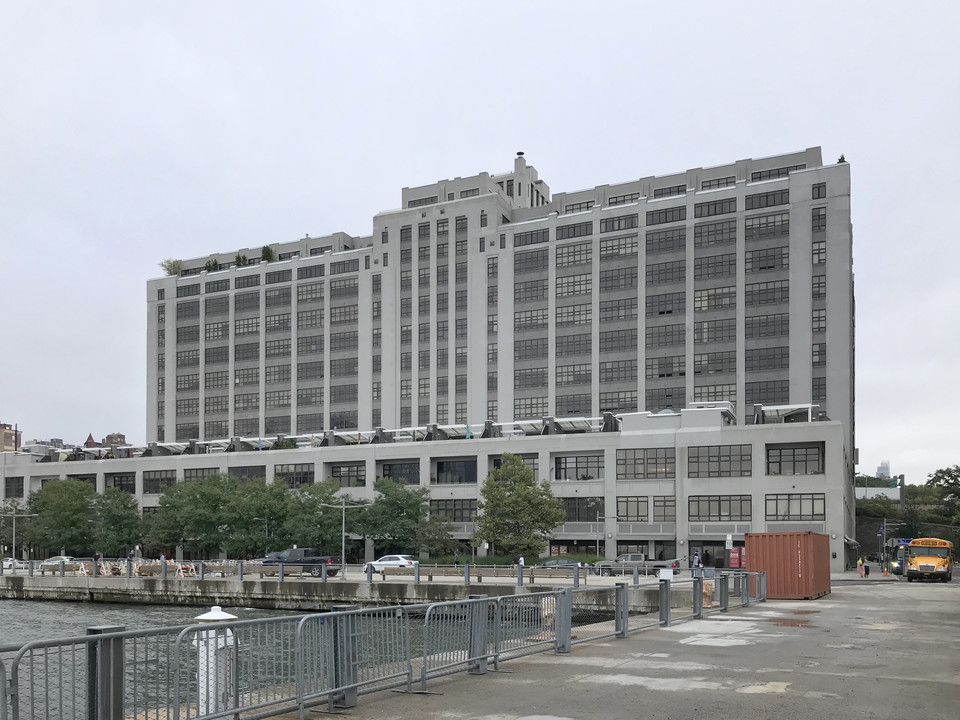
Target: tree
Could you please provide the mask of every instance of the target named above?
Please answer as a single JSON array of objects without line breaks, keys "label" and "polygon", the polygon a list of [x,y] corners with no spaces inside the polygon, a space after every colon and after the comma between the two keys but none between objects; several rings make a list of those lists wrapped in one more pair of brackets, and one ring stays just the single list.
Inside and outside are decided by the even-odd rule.
[{"label": "tree", "polygon": [[95,548],[105,556],[121,557],[141,541],[142,525],[137,501],[132,495],[117,488],[107,488],[103,495],[94,496],[93,506],[96,517],[94,539]]},{"label": "tree", "polygon": [[545,548],[554,529],[565,521],[565,514],[547,482],[537,483],[532,470],[524,464],[520,456],[504,453],[501,466],[490,471],[481,490],[482,499],[478,504],[479,513],[475,540],[494,542],[499,552],[515,555],[539,556]]},{"label": "tree", "polygon": [[183,260],[168,258],[159,263],[159,265],[168,276],[178,276],[181,274],[183,266]]},{"label": "tree", "polygon": [[25,536],[29,543],[39,548],[76,555],[89,555],[97,549],[94,545],[96,531],[95,522],[96,518],[95,505],[97,495],[94,485],[78,480],[68,479],[48,482],[38,491],[32,494],[27,503],[28,511],[37,515],[25,528]]},{"label": "tree", "polygon": [[960,499],[960,465],[955,465],[948,468],[940,469],[929,475],[926,484],[929,487],[941,487],[944,491],[944,500],[948,502],[953,503]]},{"label": "tree", "polygon": [[215,272],[219,270],[219,262],[214,258],[210,258],[205,264],[204,269],[208,272]]},{"label": "tree", "polygon": [[[298,545],[315,547],[326,552],[339,551],[341,544],[341,510],[334,506],[340,505],[340,499],[337,494],[340,489],[339,482],[328,480],[323,482],[302,486],[292,493],[289,516],[285,526],[285,531]],[[356,512],[347,510],[346,517],[348,531],[355,526]],[[351,505],[358,503],[347,496],[344,504]]]},{"label": "tree", "polygon": [[249,262],[247,256],[243,254],[238,253],[235,258],[235,263],[236,267],[242,267],[247,266]]},{"label": "tree", "polygon": [[429,489],[418,487],[414,489],[397,482],[390,478],[382,478],[375,481],[374,488],[377,496],[372,504],[362,516],[361,529],[365,536],[381,542],[381,546],[388,545],[402,552],[410,552],[417,544],[419,526],[429,517]]},{"label": "tree", "polygon": [[228,475],[212,475],[202,479],[180,482],[166,487],[160,499],[159,507],[149,526],[148,542],[151,546],[169,550],[178,545],[206,556],[219,552],[228,528],[226,508],[238,485],[236,478]]},{"label": "tree", "polygon": [[460,543],[451,534],[449,521],[441,515],[432,513],[418,523],[415,536],[415,545],[418,550],[432,556],[449,555],[459,548]]},{"label": "tree", "polygon": [[229,498],[224,510],[224,522],[228,529],[224,536],[222,548],[229,558],[259,557],[268,552],[288,548],[292,543],[286,528],[291,513],[292,493],[285,482],[278,480],[268,485],[264,479],[254,479],[236,484],[236,492]]},{"label": "tree", "polygon": [[268,245],[264,245],[261,250],[261,258],[262,262],[267,263],[273,262],[275,259],[275,255],[273,249]]}]

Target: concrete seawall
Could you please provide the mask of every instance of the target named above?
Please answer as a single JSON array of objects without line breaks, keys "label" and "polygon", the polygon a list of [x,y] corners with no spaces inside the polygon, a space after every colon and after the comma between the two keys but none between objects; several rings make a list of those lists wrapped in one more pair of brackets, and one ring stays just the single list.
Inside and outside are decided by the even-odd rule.
[{"label": "concrete seawall", "polygon": [[[178,578],[141,577],[137,578],[3,575],[0,579],[0,599],[204,606],[213,605],[301,611],[329,610],[333,605],[354,604],[366,607],[421,604],[460,600],[476,594],[492,596],[521,595],[554,590],[561,586],[500,584],[422,583],[381,581],[372,583],[344,580],[324,582],[304,579],[266,580],[258,579]],[[614,587],[590,588],[596,592],[577,594],[577,604],[588,603],[599,609],[610,610],[614,607]],[[659,600],[657,587],[647,587],[631,594],[631,610],[648,612],[657,610]],[[678,607],[691,602],[691,588],[679,586],[671,592],[671,604]]]}]

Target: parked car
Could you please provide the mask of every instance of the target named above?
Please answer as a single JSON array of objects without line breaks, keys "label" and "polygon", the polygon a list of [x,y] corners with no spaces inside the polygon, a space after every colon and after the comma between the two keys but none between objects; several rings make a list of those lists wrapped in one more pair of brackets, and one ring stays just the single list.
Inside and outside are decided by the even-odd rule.
[{"label": "parked car", "polygon": [[576,567],[584,567],[586,564],[571,558],[559,557],[552,557],[533,567],[536,569],[572,569]]},{"label": "parked car", "polygon": [[327,566],[327,576],[334,576],[338,573],[340,565],[340,557],[324,554],[313,548],[292,548],[276,553],[271,553],[266,557],[251,562],[251,564],[259,563],[264,566],[260,574],[278,574],[281,563],[284,568],[284,573],[294,574],[307,572],[314,577],[320,577],[323,572],[323,566]]},{"label": "parked car", "polygon": [[2,559],[2,566],[4,570],[26,570],[30,567],[27,561],[20,560],[14,561],[13,558],[8,557]]},{"label": "parked car", "polygon": [[600,561],[594,564],[594,570],[596,574],[604,576],[632,574],[635,567],[643,574],[665,568],[671,568],[677,575],[680,571],[680,559],[674,558],[659,560],[646,558],[643,554],[622,554],[612,561],[606,560]]},{"label": "parked car", "polygon": [[75,571],[79,563],[73,556],[53,556],[41,562],[39,566],[41,574],[48,572],[53,573],[59,573],[62,561],[65,572]]},{"label": "parked car", "polygon": [[387,555],[364,565],[363,570],[365,573],[368,567],[372,567],[374,573],[382,573],[385,568],[414,568],[419,563],[416,559],[409,555]]}]

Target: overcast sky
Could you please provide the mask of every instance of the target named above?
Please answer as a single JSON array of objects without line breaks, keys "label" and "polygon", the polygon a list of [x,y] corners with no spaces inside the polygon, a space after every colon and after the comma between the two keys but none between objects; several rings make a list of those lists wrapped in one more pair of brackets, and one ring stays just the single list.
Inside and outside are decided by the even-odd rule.
[{"label": "overcast sky", "polygon": [[844,154],[851,164],[857,309],[856,362],[858,471],[872,475],[882,460],[917,484],[938,468],[960,463],[957,409],[960,392],[960,304],[957,177],[960,124],[960,60],[956,36],[960,4],[854,2],[752,3],[462,3],[0,2],[0,422],[19,425],[25,439],[59,437],[73,443],[122,431],[133,444],[145,442],[146,284],[164,258],[188,258],[334,232],[370,235],[375,212],[400,206],[400,188],[486,171],[507,172],[520,149],[555,193],[821,146],[827,164]]}]

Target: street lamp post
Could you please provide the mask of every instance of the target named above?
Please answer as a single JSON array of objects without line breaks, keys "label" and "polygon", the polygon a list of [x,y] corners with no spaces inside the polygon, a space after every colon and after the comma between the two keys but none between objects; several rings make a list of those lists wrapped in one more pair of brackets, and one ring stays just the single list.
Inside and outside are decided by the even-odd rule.
[{"label": "street lamp post", "polygon": [[16,544],[16,521],[18,517],[25,518],[34,517],[38,516],[35,514],[19,513],[15,512],[2,514],[2,517],[10,517],[13,519],[12,528],[12,547],[11,554],[13,562],[12,571],[15,575],[17,569]]},{"label": "street lamp post", "polygon": [[345,505],[345,496],[341,496],[341,504],[333,504],[321,503],[320,507],[337,508],[341,509],[341,577],[345,576],[345,510],[365,507],[365,505]]}]

